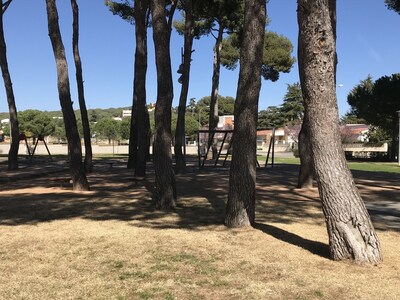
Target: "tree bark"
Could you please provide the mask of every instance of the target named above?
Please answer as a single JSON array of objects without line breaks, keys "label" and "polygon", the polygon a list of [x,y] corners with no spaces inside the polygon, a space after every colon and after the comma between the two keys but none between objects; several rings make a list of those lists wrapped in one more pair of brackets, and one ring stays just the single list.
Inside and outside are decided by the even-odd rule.
[{"label": "tree bark", "polygon": [[84,88],[82,70],[82,66],[81,59],[79,51],[79,9],[76,0],[71,0],[71,4],[73,13],[73,48],[74,58],[76,70],[76,77],[79,103],[82,123],[85,148],[85,153],[84,168],[87,173],[92,173],[92,153],[91,138],[90,127],[84,94]]},{"label": "tree bark", "polygon": [[68,145],[70,167],[70,171],[74,190],[89,190],[89,185],[84,170],[82,162],[82,150],[75,115],[73,109],[70,92],[70,88],[67,63],[65,55],[65,50],[62,41],[58,21],[58,14],[55,2],[55,0],[46,0],[46,4],[48,20],[48,29],[56,63],[59,98],[62,110]]},{"label": "tree bark", "polygon": [[[137,147],[138,143],[137,116],[137,105],[135,96],[134,94],[131,112],[130,134],[129,143],[129,153],[127,167],[129,169],[134,169],[137,164]],[[134,81],[137,78],[135,77]]]},{"label": "tree bark", "polygon": [[165,1],[150,0],[152,14],[153,34],[155,49],[157,76],[157,99],[155,111],[155,137],[153,150],[156,188],[156,194],[154,197],[156,208],[166,210],[176,207],[176,183],[172,163],[171,142],[172,138],[171,133],[171,109],[173,97],[173,88],[169,45],[170,41],[169,29],[166,21],[165,6]]},{"label": "tree bark", "polygon": [[146,106],[146,83],[147,61],[147,28],[146,15],[149,8],[149,4],[147,0],[142,0],[140,1],[135,1],[135,7],[134,11],[135,17],[135,35],[136,39],[135,62],[134,93],[134,104],[136,104],[135,116],[137,133],[136,134],[137,140],[136,145],[135,176],[140,177],[145,177],[146,173],[146,162],[149,145],[150,124],[149,119],[149,115]]},{"label": "tree bark", "polygon": [[381,253],[379,241],[367,211],[347,165],[341,145],[338,111],[336,97],[336,4],[335,0],[298,0],[299,42],[299,66],[300,78],[306,109],[310,115],[309,125],[311,146],[313,153],[313,161],[328,232],[331,257],[335,260],[351,259],[360,263],[369,262],[375,264],[381,262]]},{"label": "tree bark", "polygon": [[3,15],[5,8],[3,11],[3,2],[4,1],[0,0],[2,11],[0,18],[0,65],[2,73],[7,99],[9,110],[11,133],[11,143],[8,155],[8,170],[18,170],[18,162],[19,140],[19,129],[17,111],[15,100],[10,73],[8,67],[7,57],[6,52],[6,44],[4,35],[3,20]]},{"label": "tree bark", "polygon": [[314,174],[314,170],[312,158],[312,151],[310,143],[309,134],[309,119],[308,114],[306,111],[303,118],[302,126],[299,135],[299,145],[300,167],[297,188],[312,188],[313,186]]},{"label": "tree bark", "polygon": [[176,164],[175,167],[175,171],[177,174],[183,172],[186,166],[185,158],[182,152],[182,148],[185,138],[185,122],[186,106],[189,87],[190,68],[191,60],[192,49],[194,34],[193,29],[194,31],[193,9],[191,0],[186,0],[184,9],[185,11],[185,20],[184,43],[184,56],[182,78],[182,84],[180,98],[179,102],[177,123],[175,137],[175,144],[174,148]]},{"label": "tree bark", "polygon": [[390,144],[389,157],[390,161],[396,161],[396,156],[397,156],[399,152],[398,150],[399,144],[398,140],[399,134],[399,128],[397,118],[398,120],[397,115],[393,122],[394,126],[393,130],[392,131],[392,141]]},{"label": "tree bark", "polygon": [[257,126],[258,104],[259,95],[261,84],[261,72],[266,16],[266,2],[261,0],[246,0],[245,5],[244,30],[243,44],[240,57],[241,62],[240,67],[239,80],[234,112],[235,120],[232,157],[232,163],[230,171],[229,189],[225,220],[226,227],[241,227],[253,225],[255,220],[256,170],[256,140]]},{"label": "tree bark", "polygon": [[209,130],[213,130],[217,128],[219,119],[218,116],[218,100],[220,72],[221,59],[220,54],[222,47],[222,43],[224,27],[220,24],[214,50],[213,74],[212,79],[212,88],[210,102],[209,126]]}]

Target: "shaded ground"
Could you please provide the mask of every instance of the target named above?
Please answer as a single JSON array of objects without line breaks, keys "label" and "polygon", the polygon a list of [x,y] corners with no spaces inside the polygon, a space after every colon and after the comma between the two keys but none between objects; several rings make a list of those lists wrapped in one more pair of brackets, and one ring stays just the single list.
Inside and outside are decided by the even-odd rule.
[{"label": "shaded ground", "polygon": [[[354,172],[356,181],[368,207],[381,241],[385,261],[379,267],[357,266],[347,263],[332,262],[328,258],[327,236],[317,190],[294,190],[298,166],[278,165],[273,169],[258,171],[256,229],[228,230],[222,225],[228,184],[228,173],[226,169],[198,169],[192,166],[186,174],[177,177],[178,191],[178,208],[169,214],[153,210],[151,194],[155,182],[151,174],[145,181],[134,181],[133,176],[120,159],[115,161],[112,168],[105,162],[97,162],[94,173],[89,175],[92,191],[81,193],[71,192],[67,171],[61,163],[56,163],[50,168],[50,163],[28,165],[24,170],[26,180],[12,178],[9,172],[7,179],[4,170],[1,174],[2,190],[0,194],[0,274],[0,298],[9,299],[89,299],[371,299],[400,299],[397,292],[400,281],[400,259],[398,255],[400,248],[400,218],[399,175],[386,173]],[[48,175],[39,177],[34,175],[46,168]]]}]

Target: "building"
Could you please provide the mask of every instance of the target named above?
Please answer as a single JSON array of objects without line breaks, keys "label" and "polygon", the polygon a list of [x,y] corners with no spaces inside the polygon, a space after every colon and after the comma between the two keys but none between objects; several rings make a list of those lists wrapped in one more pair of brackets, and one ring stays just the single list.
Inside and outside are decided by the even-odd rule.
[{"label": "building", "polygon": [[132,113],[132,111],[130,110],[123,110],[122,113],[122,118],[129,117],[131,117]]},{"label": "building", "polygon": [[10,123],[10,121],[7,117],[7,119],[2,119],[1,121],[1,125],[6,125]]},{"label": "building", "polygon": [[233,129],[234,125],[234,116],[232,115],[225,115],[223,116],[219,116],[219,117],[218,126],[217,124],[218,129]]},{"label": "building", "polygon": [[[133,116],[132,115],[132,110],[128,109],[126,110],[122,110],[122,118],[129,117]],[[151,103],[147,105],[148,112],[151,112],[155,110],[156,103],[155,105],[155,103]]]},{"label": "building", "polygon": [[360,143],[368,142],[368,135],[370,128],[370,126],[365,124],[346,124],[341,126],[340,131],[341,129],[342,142],[345,143],[353,143],[362,142]]}]

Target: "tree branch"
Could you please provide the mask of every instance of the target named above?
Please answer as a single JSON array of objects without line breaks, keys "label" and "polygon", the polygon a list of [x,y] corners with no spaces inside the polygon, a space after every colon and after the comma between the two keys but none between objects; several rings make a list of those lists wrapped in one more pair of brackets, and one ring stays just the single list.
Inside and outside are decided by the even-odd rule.
[{"label": "tree branch", "polygon": [[178,3],[178,1],[172,1],[171,3],[171,7],[169,11],[168,18],[168,27],[170,32],[172,31],[173,17],[175,11]]},{"label": "tree branch", "polygon": [[9,0],[5,2],[2,4],[2,13],[3,15],[13,0]]}]

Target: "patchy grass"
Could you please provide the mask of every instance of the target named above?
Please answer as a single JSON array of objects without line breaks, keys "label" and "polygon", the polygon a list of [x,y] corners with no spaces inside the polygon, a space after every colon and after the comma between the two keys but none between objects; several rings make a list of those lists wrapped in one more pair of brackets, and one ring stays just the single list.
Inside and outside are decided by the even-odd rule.
[{"label": "patchy grass", "polygon": [[[222,225],[227,191],[228,171],[204,171],[177,176],[179,198],[176,210],[166,213],[152,210],[150,192],[154,185],[153,176],[140,183],[129,181],[130,171],[121,167],[100,169],[89,175],[92,192],[79,193],[49,185],[49,180],[45,178],[9,184],[9,190],[0,192],[0,299],[184,299],[273,299],[333,299],[398,299],[398,288],[400,280],[400,230],[397,219],[386,219],[387,214],[372,216],[383,248],[384,262],[378,266],[355,265],[349,262],[334,262],[327,258],[328,252],[326,228],[316,189],[306,191],[293,189],[297,172],[289,165],[258,173],[257,196],[257,224],[252,228],[230,230]],[[399,190],[396,177],[377,180],[370,186],[372,177],[358,179],[363,186],[360,190],[367,202],[376,209],[382,209],[388,200],[394,201]],[[395,206],[390,211],[399,211]]]}]

